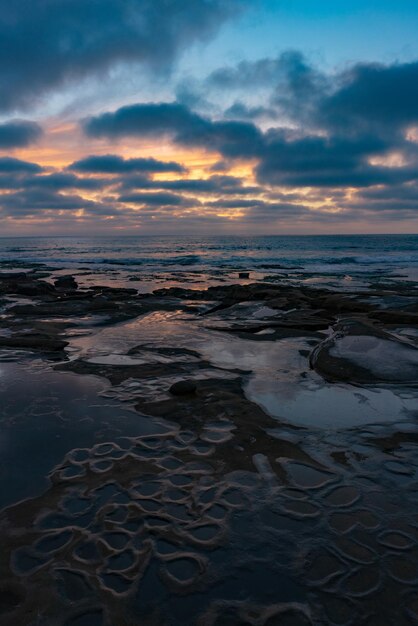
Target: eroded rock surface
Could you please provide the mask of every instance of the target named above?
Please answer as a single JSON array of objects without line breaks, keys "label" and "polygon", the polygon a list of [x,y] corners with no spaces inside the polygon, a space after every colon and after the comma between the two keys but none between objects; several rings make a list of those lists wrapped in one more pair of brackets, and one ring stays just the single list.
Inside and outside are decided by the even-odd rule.
[{"label": "eroded rock surface", "polygon": [[[207,290],[165,289],[142,295],[133,290],[99,286],[77,287],[67,279],[54,285],[46,272],[35,271],[1,274],[0,358],[3,368],[22,367],[21,380],[0,379],[3,397],[2,432],[9,447],[39,446],[38,474],[24,500],[10,498],[0,516],[0,623],[5,626],[277,626],[398,625],[418,623],[417,591],[418,587],[418,432],[416,408],[417,336],[415,322],[416,290],[405,284],[396,292],[376,288],[358,295],[308,287],[263,283],[214,287]],[[173,394],[169,390],[183,381],[193,385],[193,393]],[[343,421],[344,403],[356,419]],[[13,478],[9,462],[10,490],[12,494]],[[332,422],[320,421],[328,411]]]},{"label": "eroded rock surface", "polygon": [[332,335],[319,344],[311,354],[310,361],[313,368],[328,379],[367,384],[382,383],[398,383],[418,385],[418,348],[413,345],[371,325],[354,320],[345,320],[334,326]]}]

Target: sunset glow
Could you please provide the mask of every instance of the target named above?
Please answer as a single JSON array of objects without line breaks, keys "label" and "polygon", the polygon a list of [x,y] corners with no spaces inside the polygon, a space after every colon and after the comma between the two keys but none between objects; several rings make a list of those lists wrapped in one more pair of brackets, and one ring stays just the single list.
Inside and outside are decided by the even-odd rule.
[{"label": "sunset glow", "polygon": [[[170,16],[174,6],[163,4],[157,28],[152,11],[137,0],[129,0],[129,13],[119,13],[111,0],[101,8],[100,18],[79,2],[68,2],[59,17],[45,8],[28,22],[10,8],[3,13],[4,24],[12,22],[10,58],[21,31],[55,18],[55,28],[62,29],[62,51],[53,37],[45,42],[45,50],[30,50],[14,69],[15,79],[0,107],[3,120],[0,126],[0,229],[4,235],[42,233],[72,234],[126,232],[149,234],[159,232],[254,233],[363,232],[366,222],[368,232],[407,232],[416,231],[418,96],[414,86],[418,79],[417,45],[406,24],[404,10],[382,2],[374,14],[377,38],[369,53],[359,56],[361,34],[367,8],[358,6],[350,16],[359,27],[349,39],[342,27],[347,14],[325,1],[316,15],[303,0],[283,4],[266,1],[253,6],[243,0],[185,2],[179,10],[181,28],[172,33]],[[324,45],[313,52],[308,40],[303,44],[298,34],[305,32],[314,21]],[[120,159],[116,171],[103,161],[78,168],[77,162],[111,156]],[[166,33],[166,42],[149,39],[153,28]],[[106,39],[107,28],[119,28],[119,39]],[[89,32],[97,34],[97,50],[90,49]],[[383,42],[391,37],[393,54],[389,59]],[[389,30],[390,22],[399,25],[399,40]],[[338,32],[339,44],[327,43]],[[246,47],[247,37],[252,37],[251,52]],[[294,45],[286,43],[293,31]],[[82,46],[76,51],[72,37]],[[129,22],[137,14],[142,20]]]}]

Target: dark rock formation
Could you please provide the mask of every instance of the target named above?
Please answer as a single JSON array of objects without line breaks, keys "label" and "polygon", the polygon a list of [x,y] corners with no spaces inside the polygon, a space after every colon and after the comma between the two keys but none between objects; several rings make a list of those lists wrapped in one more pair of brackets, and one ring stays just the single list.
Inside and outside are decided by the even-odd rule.
[{"label": "dark rock formation", "polygon": [[171,386],[169,390],[172,395],[177,396],[182,396],[194,394],[196,391],[197,387],[195,383],[191,381],[180,381],[175,383]]},{"label": "dark rock formation", "polygon": [[63,275],[65,276],[60,276],[53,282],[57,290],[68,291],[74,291],[78,289],[78,285],[75,279],[72,275]]}]

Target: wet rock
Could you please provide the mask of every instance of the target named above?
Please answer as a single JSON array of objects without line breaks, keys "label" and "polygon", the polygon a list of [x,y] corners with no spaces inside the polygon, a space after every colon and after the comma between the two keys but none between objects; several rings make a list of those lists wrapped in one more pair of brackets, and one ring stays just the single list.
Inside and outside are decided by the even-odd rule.
[{"label": "wet rock", "polygon": [[239,278],[244,279],[248,279],[250,277],[250,273],[248,272],[239,272]]},{"label": "wet rock", "polygon": [[66,291],[72,291],[78,289],[78,285],[75,279],[72,275],[66,275],[62,276],[59,276],[54,282],[56,289]]},{"label": "wet rock", "polygon": [[99,311],[106,311],[111,310],[118,309],[118,304],[109,300],[106,296],[98,295],[92,299],[89,305],[89,309],[96,312]]},{"label": "wet rock", "polygon": [[44,281],[26,281],[22,282],[18,282],[14,283],[14,289],[9,290],[19,295],[30,296],[38,296],[49,295],[55,291],[54,287],[48,283]]},{"label": "wet rock", "polygon": [[197,388],[195,383],[191,381],[180,381],[175,383],[170,387],[169,391],[172,395],[177,396],[183,396],[188,395],[195,394]]},{"label": "wet rock", "polygon": [[318,317],[305,312],[301,313],[297,312],[285,316],[281,319],[275,321],[274,326],[283,327],[288,327],[297,329],[310,331],[323,330],[327,329],[330,324],[330,319]]},{"label": "wet rock", "polygon": [[329,312],[350,314],[351,313],[361,313],[370,311],[373,307],[369,304],[358,300],[352,295],[336,293],[328,293],[322,296],[318,292],[318,305]]},{"label": "wet rock", "polygon": [[[126,430],[118,417],[117,429],[108,420],[92,445],[82,438],[68,442],[72,449],[51,474],[51,488],[38,498],[19,502],[2,514],[1,570],[10,581],[23,576],[22,591],[6,582],[0,589],[0,623],[5,626],[30,623],[55,624],[57,612],[61,626],[98,626],[133,622],[125,616],[122,595],[132,593],[131,600],[150,597],[147,623],[171,623],[173,606],[181,623],[204,623],[208,626],[299,626],[311,624],[403,624],[401,612],[408,610],[412,621],[418,614],[416,556],[416,481],[403,479],[402,465],[415,468],[418,433],[399,423],[400,433],[380,425],[363,431],[315,436],[314,431],[279,423],[243,394],[244,378],[228,378],[194,351],[182,347],[143,344],[128,351],[133,364],[94,363],[72,360],[56,369],[107,377],[116,388],[106,386],[105,395],[126,393],[151,425],[153,416],[166,418],[171,430],[132,437],[130,421]],[[351,306],[368,311],[354,297],[326,294],[314,289],[258,284],[215,288],[209,293],[177,290],[179,299],[191,292],[198,312],[210,302],[232,307],[238,298],[256,308],[263,299],[280,311],[270,319],[247,323],[245,340],[263,329],[275,332],[260,335],[263,341],[291,336],[312,337],[313,332],[334,323],[337,310],[347,312]],[[76,315],[87,315],[94,299],[99,308],[115,307],[99,320],[101,326],[152,310],[182,310],[191,304],[176,299],[171,291],[165,299],[97,286],[71,294],[56,290],[23,308],[7,308],[4,325],[13,341],[27,334],[27,328],[60,340]],[[390,342],[390,350],[412,345],[367,325],[359,334],[362,360],[365,339]],[[336,343],[328,348],[331,358],[346,359],[357,372],[356,351],[342,343],[334,354]],[[175,379],[192,386],[198,376],[197,393],[163,394]],[[51,402],[51,422],[60,417],[49,394],[33,407],[33,423]],[[397,597],[403,591],[391,618],[381,600]],[[236,321],[237,333],[243,331],[242,318],[233,311],[223,317]],[[396,451],[390,462],[375,450]],[[293,348],[307,356],[304,343],[296,341]],[[309,373],[305,372],[301,385],[309,384]],[[401,389],[405,398],[415,390]],[[379,361],[391,363],[392,355]],[[308,456],[313,452],[322,462]]]},{"label": "wet rock", "polygon": [[407,324],[418,325],[418,313],[405,311],[391,310],[387,310],[383,311],[373,312],[373,317],[386,324],[390,324],[405,325]]},{"label": "wet rock", "polygon": [[345,320],[334,326],[334,334],[315,347],[310,356],[310,366],[325,378],[332,381],[345,381],[363,384],[371,384],[383,382],[416,384],[418,380],[418,349],[408,343],[401,341],[392,335],[367,324],[354,320]]},{"label": "wet rock", "polygon": [[0,272],[0,281],[23,281],[27,279],[27,274],[23,272]]},{"label": "wet rock", "polygon": [[9,337],[0,337],[0,347],[18,348],[32,350],[40,350],[46,352],[62,351],[68,344],[68,342],[62,339],[49,335],[37,333],[28,333],[26,334],[13,335]]}]

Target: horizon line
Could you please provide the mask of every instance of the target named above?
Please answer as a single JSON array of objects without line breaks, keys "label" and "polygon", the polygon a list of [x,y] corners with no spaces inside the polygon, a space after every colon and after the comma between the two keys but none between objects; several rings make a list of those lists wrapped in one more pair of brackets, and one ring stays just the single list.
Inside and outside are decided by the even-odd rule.
[{"label": "horizon line", "polygon": [[364,233],[316,233],[312,234],[302,233],[264,234],[209,234],[205,235],[193,234],[138,234],[134,235],[124,234],[115,235],[105,234],[88,235],[72,234],[31,235],[0,235],[0,240],[9,239],[38,239],[69,238],[90,239],[123,238],[129,239],[140,238],[154,238],[158,237],[171,238],[222,238],[262,238],[285,237],[381,237],[394,236],[392,237],[418,236],[418,232],[408,233]]}]

